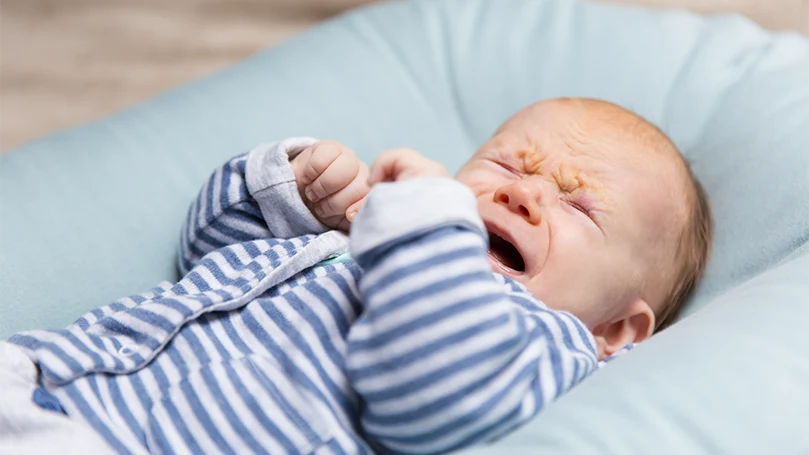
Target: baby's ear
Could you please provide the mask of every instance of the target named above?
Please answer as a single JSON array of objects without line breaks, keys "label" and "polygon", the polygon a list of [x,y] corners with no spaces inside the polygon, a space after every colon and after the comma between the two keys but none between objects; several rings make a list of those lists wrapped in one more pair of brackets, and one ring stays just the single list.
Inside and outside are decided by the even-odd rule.
[{"label": "baby's ear", "polygon": [[613,354],[627,345],[640,342],[650,337],[654,330],[655,318],[654,313],[649,305],[642,299],[638,298],[622,312],[620,316],[614,320],[597,325],[592,332],[597,342],[600,360]]}]

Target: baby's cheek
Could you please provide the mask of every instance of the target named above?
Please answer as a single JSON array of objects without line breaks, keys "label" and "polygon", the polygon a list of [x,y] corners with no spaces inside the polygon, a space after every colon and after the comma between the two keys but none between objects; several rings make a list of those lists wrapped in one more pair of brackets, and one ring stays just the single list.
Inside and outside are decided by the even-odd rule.
[{"label": "baby's cheek", "polygon": [[486,180],[482,178],[476,177],[471,177],[464,175],[460,175],[456,177],[456,180],[463,184],[472,190],[473,194],[477,197],[486,192],[488,186],[490,186]]}]

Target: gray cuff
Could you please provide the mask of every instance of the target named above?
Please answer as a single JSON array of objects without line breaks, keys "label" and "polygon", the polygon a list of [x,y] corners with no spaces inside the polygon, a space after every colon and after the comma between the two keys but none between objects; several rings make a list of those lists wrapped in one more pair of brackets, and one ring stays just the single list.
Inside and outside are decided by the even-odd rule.
[{"label": "gray cuff", "polygon": [[307,147],[317,141],[311,138],[290,138],[277,143],[259,145],[249,153],[245,171],[245,177],[248,191],[257,202],[268,228],[274,237],[289,238],[307,234],[318,234],[330,229],[318,221],[305,204],[299,194],[295,177],[290,161]]},{"label": "gray cuff", "polygon": [[474,231],[487,239],[487,234],[478,212],[476,199],[469,188],[454,180],[447,178],[423,178],[391,183],[380,183],[373,186],[365,205],[352,224],[350,235],[350,249],[352,256],[356,258],[380,246],[445,226],[462,226]]}]

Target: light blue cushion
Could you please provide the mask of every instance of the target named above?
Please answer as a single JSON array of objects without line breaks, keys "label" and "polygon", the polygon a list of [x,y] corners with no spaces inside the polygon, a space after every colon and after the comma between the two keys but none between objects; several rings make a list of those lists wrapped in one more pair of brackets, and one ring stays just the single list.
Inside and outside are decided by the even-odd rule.
[{"label": "light blue cushion", "polygon": [[260,142],[298,135],[337,139],[353,147],[367,161],[386,148],[409,145],[456,169],[508,115],[530,102],[556,96],[587,96],[607,99],[637,111],[666,130],[687,156],[710,194],[716,219],[716,243],[706,280],[687,309],[688,317],[583,383],[524,428],[494,445],[471,451],[480,454],[520,453],[579,454],[807,453],[809,442],[803,433],[809,417],[809,356],[806,352],[809,315],[809,43],[805,37],[787,34],[771,35],[739,16],[698,17],[694,15],[570,1],[426,0],[377,6],[348,14],[212,77],[184,87],[108,119],[42,140],[0,156],[0,337],[26,328],[63,326],[84,311],[175,277],[174,250],[186,208],[212,167]]}]

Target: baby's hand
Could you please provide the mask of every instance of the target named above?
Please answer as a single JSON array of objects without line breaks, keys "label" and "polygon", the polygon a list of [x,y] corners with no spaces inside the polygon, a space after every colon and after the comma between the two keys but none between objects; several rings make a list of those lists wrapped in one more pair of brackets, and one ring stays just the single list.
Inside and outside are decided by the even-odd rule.
[{"label": "baby's hand", "polygon": [[451,177],[443,165],[427,158],[412,149],[402,148],[387,151],[380,154],[371,166],[369,181],[371,185],[381,182],[388,182],[405,180],[424,177]]},{"label": "baby's hand", "polygon": [[369,190],[367,165],[358,159],[354,152],[338,142],[329,140],[318,142],[307,148],[291,161],[301,196],[306,204],[319,221],[328,227],[348,232],[352,220],[363,204]]}]

